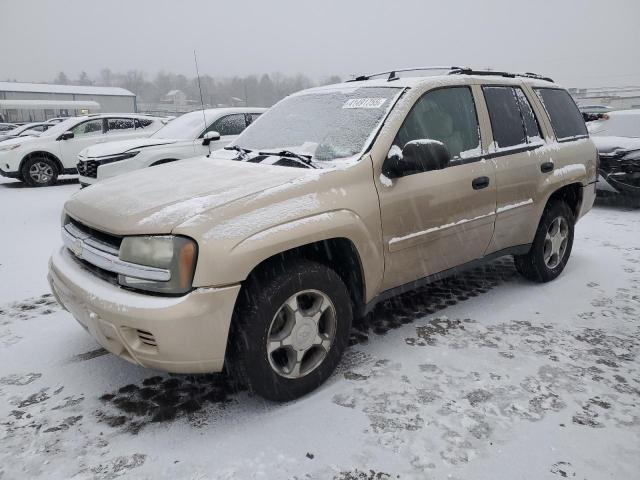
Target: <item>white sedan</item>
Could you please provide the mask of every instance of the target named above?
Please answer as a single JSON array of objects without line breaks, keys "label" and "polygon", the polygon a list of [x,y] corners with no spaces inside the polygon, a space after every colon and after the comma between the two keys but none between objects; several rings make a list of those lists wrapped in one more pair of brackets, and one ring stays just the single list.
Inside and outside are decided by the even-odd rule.
[{"label": "white sedan", "polygon": [[31,186],[48,186],[54,184],[59,174],[76,174],[77,154],[87,146],[112,140],[131,139],[149,136],[163,126],[166,120],[154,117],[132,114],[100,114],[70,118],[51,127],[39,136],[20,137],[0,142],[0,175],[19,179]]},{"label": "white sedan", "polygon": [[261,108],[250,108],[221,108],[195,111],[180,116],[146,139],[112,142],[87,148],[79,154],[77,168],[80,175],[80,183],[85,186],[107,178],[139,169],[205,154],[211,151],[222,148],[228,144],[267,109]]}]

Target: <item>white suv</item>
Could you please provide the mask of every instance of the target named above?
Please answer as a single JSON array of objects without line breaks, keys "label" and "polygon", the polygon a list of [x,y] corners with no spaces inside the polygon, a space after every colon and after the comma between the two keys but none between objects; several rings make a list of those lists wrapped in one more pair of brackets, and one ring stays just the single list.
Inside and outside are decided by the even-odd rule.
[{"label": "white suv", "polygon": [[0,174],[7,177],[17,178],[32,186],[48,186],[54,184],[59,174],[76,174],[77,154],[83,149],[91,145],[111,140],[130,139],[149,136],[164,125],[165,119],[133,114],[99,114],[71,118],[53,126],[39,136],[16,138],[5,141],[0,144]]},{"label": "white suv", "polygon": [[219,108],[190,112],[174,120],[148,138],[144,139],[122,141],[92,146],[79,153],[77,167],[82,185],[87,186],[100,180],[143,168],[201,155],[226,146],[249,125],[267,109],[261,108]]}]

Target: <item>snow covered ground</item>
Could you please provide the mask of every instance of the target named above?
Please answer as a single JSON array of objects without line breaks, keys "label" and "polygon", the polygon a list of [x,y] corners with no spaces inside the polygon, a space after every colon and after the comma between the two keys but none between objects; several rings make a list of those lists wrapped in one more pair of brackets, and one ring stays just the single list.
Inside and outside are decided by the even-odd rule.
[{"label": "snow covered ground", "polygon": [[383,304],[354,329],[351,345],[338,372],[320,390],[298,401],[278,406],[237,391],[219,376],[173,376],[146,370],[105,353],[49,295],[46,280],[47,257],[59,240],[59,219],[62,202],[78,188],[76,182],[38,190],[23,188],[16,182],[0,182],[2,236],[0,262],[0,479],[29,478],[156,478],[439,479],[631,479],[640,477],[640,211],[614,204],[599,205],[578,225],[572,257],[562,277],[547,285],[534,285],[517,277],[509,260],[503,260]]}]

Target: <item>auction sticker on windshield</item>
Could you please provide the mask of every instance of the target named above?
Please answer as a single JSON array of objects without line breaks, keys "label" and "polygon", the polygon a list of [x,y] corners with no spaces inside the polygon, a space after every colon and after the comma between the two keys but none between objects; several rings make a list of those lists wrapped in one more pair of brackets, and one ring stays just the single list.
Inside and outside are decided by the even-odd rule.
[{"label": "auction sticker on windshield", "polygon": [[386,102],[387,98],[353,98],[347,100],[344,104],[342,108],[346,109],[361,108],[365,108],[374,109],[379,108]]}]

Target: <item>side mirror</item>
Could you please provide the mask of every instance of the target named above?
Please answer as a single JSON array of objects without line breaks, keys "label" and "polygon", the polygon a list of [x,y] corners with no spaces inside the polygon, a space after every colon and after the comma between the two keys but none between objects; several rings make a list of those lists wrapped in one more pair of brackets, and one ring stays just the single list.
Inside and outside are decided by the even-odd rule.
[{"label": "side mirror", "polygon": [[209,131],[203,136],[203,140],[202,145],[209,145],[211,142],[215,141],[220,140],[221,136],[219,132],[215,131]]},{"label": "side mirror", "polygon": [[385,176],[392,179],[433,170],[445,169],[449,165],[450,159],[450,155],[445,145],[440,141],[429,139],[421,139],[408,142],[403,148],[401,152],[396,147],[392,150],[383,165],[382,172]]},{"label": "side mirror", "polygon": [[74,138],[74,133],[71,131],[67,131],[63,133],[58,137],[58,140],[68,140]]}]

